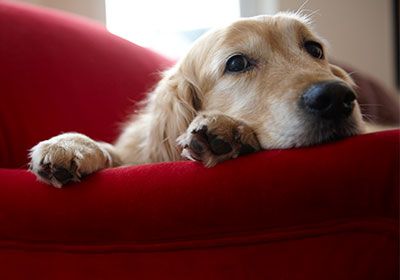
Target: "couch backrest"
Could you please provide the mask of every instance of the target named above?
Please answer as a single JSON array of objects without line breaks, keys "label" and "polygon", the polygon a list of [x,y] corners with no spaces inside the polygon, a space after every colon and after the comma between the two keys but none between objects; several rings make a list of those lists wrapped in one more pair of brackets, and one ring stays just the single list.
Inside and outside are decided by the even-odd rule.
[{"label": "couch backrest", "polygon": [[105,141],[113,141],[118,134],[119,126],[124,120],[136,101],[142,98],[159,77],[158,72],[172,63],[167,59],[115,36],[106,31],[102,26],[78,17],[46,9],[41,9],[30,6],[0,2],[0,167],[24,167],[27,162],[27,150],[39,141],[52,137],[62,132],[73,131],[82,132],[95,139]]}]

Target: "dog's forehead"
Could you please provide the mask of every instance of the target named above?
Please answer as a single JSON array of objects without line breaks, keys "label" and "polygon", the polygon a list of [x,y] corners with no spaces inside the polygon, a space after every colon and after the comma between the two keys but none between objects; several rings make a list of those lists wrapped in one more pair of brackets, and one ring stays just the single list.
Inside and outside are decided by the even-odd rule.
[{"label": "dog's forehead", "polygon": [[294,14],[283,13],[271,16],[261,16],[240,20],[235,22],[226,28],[223,43],[225,45],[237,45],[244,44],[248,46],[251,44],[255,46],[260,42],[267,42],[273,46],[277,47],[279,43],[287,44],[291,42],[298,42],[303,40],[306,38],[317,38],[313,31],[311,25],[307,19]]},{"label": "dog's forehead", "polygon": [[[323,44],[323,40],[313,32],[311,26],[307,20],[292,14],[279,14],[272,16],[261,16],[250,18],[241,19],[229,25],[222,28],[216,29],[210,31],[197,41],[185,57],[181,62],[181,68],[192,72],[196,72],[198,77],[206,74],[211,77],[216,77],[222,73],[227,60],[234,55],[242,53],[252,59],[263,61],[267,61],[273,57],[280,58],[290,56],[297,55],[300,50],[299,46],[306,40],[314,40]],[[279,56],[273,56],[274,53],[279,53]]]}]

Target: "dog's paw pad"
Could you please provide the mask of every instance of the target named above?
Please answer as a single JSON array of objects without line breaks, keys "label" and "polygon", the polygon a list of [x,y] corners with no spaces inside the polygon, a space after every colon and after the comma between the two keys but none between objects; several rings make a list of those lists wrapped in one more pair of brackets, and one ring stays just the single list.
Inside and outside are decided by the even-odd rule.
[{"label": "dog's paw pad", "polygon": [[79,182],[81,178],[81,175],[78,170],[75,163],[75,159],[71,159],[65,158],[65,165],[61,166],[52,164],[51,161],[44,163],[43,159],[39,166],[32,162],[31,165],[30,170],[42,181],[50,184],[56,187],[61,187],[69,183],[75,182]]},{"label": "dog's paw pad", "polygon": [[68,183],[74,180],[74,175],[68,170],[64,168],[60,167],[58,168],[56,168],[53,174],[54,178],[63,185]]},{"label": "dog's paw pad", "polygon": [[[37,174],[41,177],[47,180],[49,180],[52,176],[51,171],[50,164],[45,164],[47,165],[41,165],[41,168],[37,170]],[[31,170],[33,169],[31,168],[30,168]]]},{"label": "dog's paw pad", "polygon": [[245,155],[253,153],[257,151],[253,146],[247,144],[243,144],[245,145],[242,145],[239,151],[239,156]]},{"label": "dog's paw pad", "polygon": [[231,144],[215,135],[210,135],[209,138],[209,142],[210,148],[213,154],[218,155],[222,155],[230,153],[233,149]]},{"label": "dog's paw pad", "polygon": [[194,153],[199,154],[204,152],[207,148],[206,143],[203,143],[203,141],[198,140],[197,137],[193,137],[190,142],[189,146],[185,146],[191,149]]}]

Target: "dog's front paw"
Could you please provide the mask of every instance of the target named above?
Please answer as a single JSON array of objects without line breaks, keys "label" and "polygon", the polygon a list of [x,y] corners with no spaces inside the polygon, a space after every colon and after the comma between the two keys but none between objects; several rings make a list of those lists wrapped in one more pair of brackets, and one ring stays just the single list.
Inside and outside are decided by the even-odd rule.
[{"label": "dog's front paw", "polygon": [[30,150],[30,155],[31,161],[29,165],[30,169],[40,180],[59,188],[68,183],[73,182],[79,182],[82,177],[101,169],[111,166],[112,160],[108,152],[104,149],[95,141],[81,134],[75,133],[66,133],[41,142]]},{"label": "dog's front paw", "polygon": [[206,167],[211,167],[222,161],[236,157],[245,154],[257,151],[261,149],[260,145],[254,132],[248,125],[243,122],[222,114],[210,113],[212,114],[201,114],[193,120],[186,132],[177,139],[178,145],[182,146],[182,157],[196,161],[201,161]]}]

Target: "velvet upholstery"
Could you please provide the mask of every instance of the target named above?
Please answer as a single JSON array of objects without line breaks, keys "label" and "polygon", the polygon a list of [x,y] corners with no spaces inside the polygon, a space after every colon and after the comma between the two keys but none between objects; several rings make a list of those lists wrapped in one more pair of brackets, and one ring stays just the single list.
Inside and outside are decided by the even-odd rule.
[{"label": "velvet upholstery", "polygon": [[39,141],[65,131],[78,131],[103,141],[113,141],[127,113],[158,78],[157,72],[172,63],[161,56],[116,37],[97,25],[70,15],[29,6],[0,2],[0,275],[1,279],[296,279],[352,279],[398,279],[399,173],[399,130],[359,136],[315,147],[289,150],[265,151],[235,159],[208,169],[196,163],[186,161],[115,168],[104,170],[88,177],[83,182],[60,190],[38,182],[33,174],[26,171],[27,149]]}]

